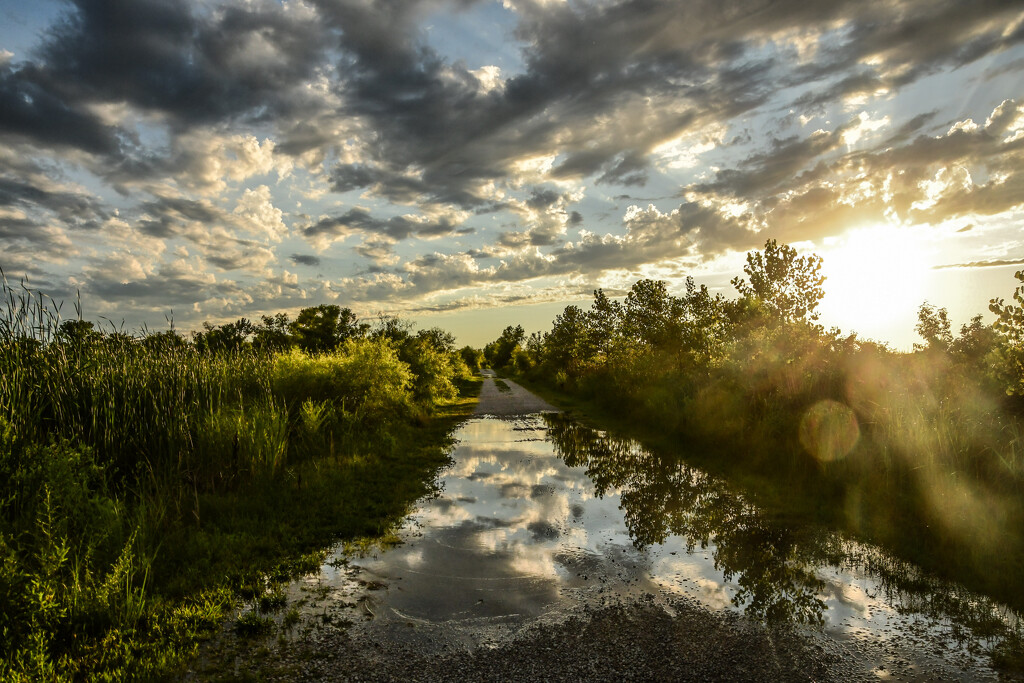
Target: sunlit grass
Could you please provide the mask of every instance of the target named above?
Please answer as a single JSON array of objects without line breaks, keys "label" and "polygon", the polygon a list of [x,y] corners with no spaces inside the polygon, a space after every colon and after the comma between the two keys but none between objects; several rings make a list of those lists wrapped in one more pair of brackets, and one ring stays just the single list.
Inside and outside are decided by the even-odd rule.
[{"label": "sunlit grass", "polygon": [[[354,340],[332,353],[203,352],[171,334],[137,338],[118,332],[63,338],[58,306],[37,293],[4,285],[0,292],[0,669],[12,680],[146,679],[168,674],[193,654],[199,640],[212,632],[231,610],[234,599],[267,572],[282,578],[311,569],[288,559],[336,540],[386,535],[417,497],[426,493],[433,472],[446,460],[448,421],[427,421],[427,415],[459,378],[456,362],[429,357],[413,369],[399,358],[397,345],[386,338]],[[241,630],[261,629],[262,615],[239,621]],[[261,588],[251,599],[275,600]],[[426,372],[448,373],[442,377],[423,377]]]}]

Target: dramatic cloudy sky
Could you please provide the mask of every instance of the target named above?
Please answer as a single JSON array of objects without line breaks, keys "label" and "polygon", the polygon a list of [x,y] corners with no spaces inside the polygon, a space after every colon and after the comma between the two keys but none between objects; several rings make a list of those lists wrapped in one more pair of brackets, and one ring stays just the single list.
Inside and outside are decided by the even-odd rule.
[{"label": "dramatic cloudy sky", "polygon": [[465,343],[483,344],[509,322],[544,329],[559,309],[601,287],[620,295],[638,277],[664,278],[678,288],[687,274],[730,296],[745,253],[772,237],[825,256],[829,276],[823,321],[903,346],[912,341],[913,312],[923,299],[949,308],[957,322],[986,309],[988,298],[1010,295],[1024,251],[1024,9],[1006,1],[608,0],[69,0],[0,0],[0,265],[10,282],[24,277],[56,298],[82,296],[86,316],[160,328],[171,311],[178,329],[328,302],[349,306],[359,314],[398,313],[454,330]]}]

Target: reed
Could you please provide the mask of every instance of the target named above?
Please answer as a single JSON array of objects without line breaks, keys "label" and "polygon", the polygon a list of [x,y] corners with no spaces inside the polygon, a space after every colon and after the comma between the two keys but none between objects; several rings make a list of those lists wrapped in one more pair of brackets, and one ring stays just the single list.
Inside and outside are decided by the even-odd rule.
[{"label": "reed", "polygon": [[[135,337],[115,328],[99,333],[81,319],[81,305],[75,304],[76,318],[64,321],[60,304],[22,284],[13,286],[0,276],[0,670],[6,680],[63,680],[92,677],[141,679],[168,672],[192,652],[198,639],[218,625],[232,597],[222,590],[225,576],[333,538],[324,534],[385,527],[404,514],[403,495],[419,490],[422,466],[383,472],[378,462],[414,440],[415,419],[429,409],[436,397],[413,395],[415,386],[451,386],[452,376],[422,377],[422,372],[454,373],[452,365],[424,364],[416,375],[386,338],[352,340],[333,352],[312,356],[299,351],[277,353],[246,348],[211,353],[171,333]],[[307,510],[320,507],[328,519],[310,523]],[[388,504],[368,505],[357,498],[364,493]],[[278,519],[275,524],[249,524],[246,519]],[[375,481],[387,481],[387,495],[375,488]],[[353,491],[341,500],[338,491]]]}]

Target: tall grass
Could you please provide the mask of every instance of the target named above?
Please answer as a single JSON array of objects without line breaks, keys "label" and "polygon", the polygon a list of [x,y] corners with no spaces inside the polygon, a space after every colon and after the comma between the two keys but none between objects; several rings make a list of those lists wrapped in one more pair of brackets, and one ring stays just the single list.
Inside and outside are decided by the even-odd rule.
[{"label": "tall grass", "polygon": [[[180,557],[209,557],[223,550],[210,546],[209,516],[235,500],[235,491],[271,492],[302,485],[302,464],[318,458],[381,454],[399,442],[397,434],[432,403],[413,394],[416,385],[450,382],[452,378],[415,375],[399,357],[394,344],[383,338],[351,340],[335,352],[312,356],[296,351],[280,354],[252,350],[206,353],[172,335],[137,338],[121,333],[69,335],[58,305],[36,291],[0,284],[0,669],[5,679],[48,680],[88,677],[145,677],[179,662],[201,630],[214,627],[223,599],[167,602],[161,592],[170,582],[193,592],[212,579],[189,569],[199,583],[183,584],[167,570]],[[267,547],[268,541],[248,536],[233,541],[241,552]]]}]

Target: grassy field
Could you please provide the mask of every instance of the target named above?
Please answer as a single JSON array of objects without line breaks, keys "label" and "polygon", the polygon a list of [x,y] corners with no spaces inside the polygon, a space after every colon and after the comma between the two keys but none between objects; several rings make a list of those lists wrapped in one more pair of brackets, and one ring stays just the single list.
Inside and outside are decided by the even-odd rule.
[{"label": "grassy field", "polygon": [[[42,296],[5,289],[7,318],[0,320],[0,666],[5,680],[139,679],[173,674],[193,655],[199,642],[219,628],[239,599],[255,600],[262,610],[281,609],[275,585],[317,567],[324,549],[333,542],[385,535],[430,488],[437,470],[446,463],[450,431],[471,406],[468,398],[476,389],[458,355],[415,338],[365,334],[315,354],[296,349],[260,350],[248,345],[232,350],[207,350],[170,333],[134,337],[115,332],[74,334]],[[406,362],[410,352],[425,362]]]}]

